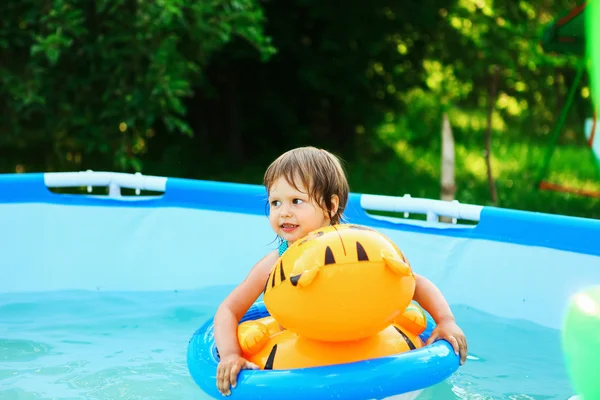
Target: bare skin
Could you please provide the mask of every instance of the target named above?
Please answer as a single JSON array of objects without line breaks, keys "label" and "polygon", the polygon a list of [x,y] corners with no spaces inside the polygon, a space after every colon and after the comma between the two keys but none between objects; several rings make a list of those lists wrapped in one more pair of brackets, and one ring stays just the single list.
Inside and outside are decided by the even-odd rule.
[{"label": "bare skin", "polygon": [[416,284],[415,293],[413,299],[430,314],[436,323],[436,327],[432,333],[426,344],[430,344],[437,340],[444,339],[448,341],[453,347],[456,354],[460,356],[460,364],[462,365],[466,360],[468,349],[466,338],[463,332],[456,322],[453,314],[448,304],[439,289],[428,279],[420,275],[416,275]]},{"label": "bare skin", "polygon": [[243,282],[232,291],[219,307],[214,317],[215,335],[215,342],[221,356],[221,360],[217,369],[217,386],[222,395],[229,395],[231,388],[235,388],[237,384],[237,377],[241,369],[259,369],[256,365],[243,358],[237,337],[237,331],[238,323],[260,294],[271,270],[278,257],[278,252],[274,251],[269,253],[255,265]]}]

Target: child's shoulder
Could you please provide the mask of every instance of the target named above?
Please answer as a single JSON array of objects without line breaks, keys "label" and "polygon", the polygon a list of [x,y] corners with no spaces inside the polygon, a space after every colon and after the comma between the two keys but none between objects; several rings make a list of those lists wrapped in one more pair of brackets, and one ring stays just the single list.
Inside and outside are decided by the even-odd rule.
[{"label": "child's shoulder", "polygon": [[273,250],[269,252],[266,255],[256,263],[254,269],[264,270],[268,270],[270,272],[271,269],[279,257],[279,253],[278,250]]},{"label": "child's shoulder", "polygon": [[255,264],[249,273],[247,278],[251,281],[257,281],[262,283],[269,275],[279,256],[277,250],[273,250],[268,253],[260,260]]}]

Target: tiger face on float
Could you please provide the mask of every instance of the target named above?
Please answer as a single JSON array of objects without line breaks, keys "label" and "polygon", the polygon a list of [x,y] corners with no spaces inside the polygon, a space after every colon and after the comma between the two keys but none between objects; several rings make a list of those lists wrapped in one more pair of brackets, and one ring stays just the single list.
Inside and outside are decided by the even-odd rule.
[{"label": "tiger face on float", "polygon": [[264,303],[271,315],[286,329],[308,338],[327,341],[343,341],[361,339],[375,334],[390,325],[394,319],[406,309],[413,297],[416,281],[411,268],[404,255],[394,243],[384,235],[367,227],[351,224],[341,224],[315,230],[296,242],[278,259],[271,272],[265,286]]}]

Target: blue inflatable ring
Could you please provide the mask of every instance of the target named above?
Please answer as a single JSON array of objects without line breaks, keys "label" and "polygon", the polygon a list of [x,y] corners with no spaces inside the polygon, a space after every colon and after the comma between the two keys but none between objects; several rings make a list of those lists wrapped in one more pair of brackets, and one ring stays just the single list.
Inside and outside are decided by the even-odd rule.
[{"label": "blue inflatable ring", "polygon": [[[423,389],[439,383],[453,374],[459,368],[459,358],[446,340],[439,340],[430,345],[404,353],[370,360],[338,365],[288,370],[244,370],[239,374],[237,387],[231,391],[230,399],[328,399],[332,398],[351,399],[378,399]],[[189,371],[193,379],[202,390],[213,398],[224,398],[216,386],[216,371],[218,360],[214,339],[213,322],[212,318],[195,332],[188,344],[187,363]],[[261,318],[269,315],[263,302],[256,302],[248,311],[242,321]],[[433,329],[434,322],[428,316],[428,329],[420,336],[425,342]]]}]

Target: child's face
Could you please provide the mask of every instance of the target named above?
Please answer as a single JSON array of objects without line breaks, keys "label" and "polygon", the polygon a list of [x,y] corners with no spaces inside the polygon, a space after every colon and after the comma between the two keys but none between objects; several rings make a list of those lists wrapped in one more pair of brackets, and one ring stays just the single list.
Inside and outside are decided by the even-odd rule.
[{"label": "child's face", "polygon": [[301,238],[310,232],[330,224],[330,218],[326,211],[321,208],[318,203],[309,197],[308,191],[302,184],[300,178],[295,181],[300,190],[295,189],[283,176],[276,179],[270,188],[269,193],[270,216],[269,217],[271,226],[274,231],[291,245],[295,241]]}]

